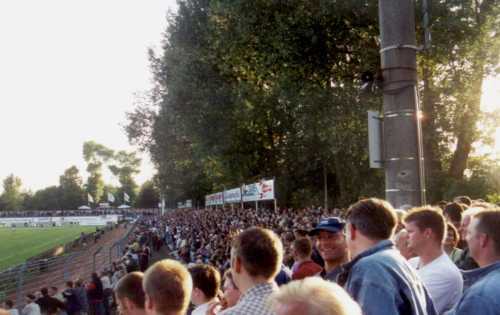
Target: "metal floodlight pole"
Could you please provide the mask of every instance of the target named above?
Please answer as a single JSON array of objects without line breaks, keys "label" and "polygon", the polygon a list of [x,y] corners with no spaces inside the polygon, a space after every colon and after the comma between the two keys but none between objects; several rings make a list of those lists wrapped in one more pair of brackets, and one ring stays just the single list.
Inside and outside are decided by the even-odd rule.
[{"label": "metal floodlight pole", "polygon": [[416,43],[414,2],[410,0],[379,0],[379,19],[381,43],[381,65],[383,77],[383,109],[384,126],[383,130],[386,198],[394,207],[398,208],[404,205],[417,206],[425,204],[425,185],[423,163],[422,136],[417,93],[417,81],[416,54],[418,50]]}]

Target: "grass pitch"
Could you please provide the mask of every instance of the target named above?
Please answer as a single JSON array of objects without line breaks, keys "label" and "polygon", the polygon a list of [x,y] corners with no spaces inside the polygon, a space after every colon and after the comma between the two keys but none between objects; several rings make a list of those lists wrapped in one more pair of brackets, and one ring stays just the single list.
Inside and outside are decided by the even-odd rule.
[{"label": "grass pitch", "polygon": [[57,246],[62,245],[78,238],[82,232],[88,233],[96,231],[96,227],[88,226],[69,226],[65,227],[35,228],[0,228],[0,271],[12,266],[22,263],[29,258],[37,255]]}]

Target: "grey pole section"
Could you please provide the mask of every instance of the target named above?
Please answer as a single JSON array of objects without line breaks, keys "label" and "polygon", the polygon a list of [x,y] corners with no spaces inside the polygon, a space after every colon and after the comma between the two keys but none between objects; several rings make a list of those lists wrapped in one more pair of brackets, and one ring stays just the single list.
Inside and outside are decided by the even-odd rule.
[{"label": "grey pole section", "polygon": [[381,37],[381,63],[383,78],[383,94],[384,128],[383,132],[386,198],[394,207],[398,208],[404,205],[418,206],[425,203],[425,185],[423,165],[422,135],[418,109],[416,55],[418,49],[416,45],[414,4],[412,0],[379,0],[379,21]]}]

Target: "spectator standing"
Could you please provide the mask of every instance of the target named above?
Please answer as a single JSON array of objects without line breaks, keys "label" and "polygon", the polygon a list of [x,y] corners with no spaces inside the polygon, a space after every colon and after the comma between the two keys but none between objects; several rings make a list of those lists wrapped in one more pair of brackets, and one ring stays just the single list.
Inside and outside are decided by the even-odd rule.
[{"label": "spectator standing", "polygon": [[438,314],[442,314],[446,311],[451,309],[458,301],[462,294],[463,284],[462,276],[459,270],[444,251],[443,248],[444,237],[446,232],[446,226],[445,219],[438,208],[427,207],[411,209],[404,218],[405,227],[409,234],[409,248],[419,256],[409,260],[410,265],[416,269],[418,274],[428,290]]},{"label": "spectator standing", "polygon": [[462,246],[463,252],[457,259],[455,263],[459,269],[464,270],[468,270],[475,269],[479,267],[477,263],[471,256],[467,244],[466,239],[468,227],[471,221],[473,216],[481,210],[480,208],[469,208],[462,213],[462,219],[459,231],[461,236]]},{"label": "spectator standing", "polygon": [[40,307],[42,314],[51,315],[57,314],[59,310],[65,310],[65,306],[64,303],[57,299],[49,295],[49,293],[48,288],[42,288],[41,291],[42,297],[39,298],[36,302]]},{"label": "spectator standing", "polygon": [[270,295],[277,290],[277,286],[273,280],[275,276],[278,272],[282,263],[283,251],[283,247],[281,241],[271,230],[254,227],[246,230],[237,235],[233,241],[231,251],[231,270],[234,281],[242,294],[241,298],[235,306],[227,309],[220,313],[226,315],[244,315],[248,314],[257,315],[269,315],[273,314],[267,301]]},{"label": "spectator standing", "polygon": [[102,272],[100,279],[102,284],[103,290],[103,304],[105,315],[110,315],[110,310],[112,303],[111,298],[112,300],[113,293],[110,276],[109,277],[109,272],[105,270],[105,271]]},{"label": "spectator standing", "polygon": [[464,272],[464,283],[466,288],[462,297],[455,308],[450,314],[464,315],[469,314],[494,315],[500,314],[500,225],[500,210],[487,210],[477,213],[468,227],[467,235],[466,239],[470,250],[471,255],[478,263],[480,268]]},{"label": "spectator standing", "polygon": [[89,308],[89,315],[105,315],[105,311],[103,303],[104,297],[103,286],[101,281],[98,275],[94,272],[91,277],[91,282],[87,286],[87,292]]},{"label": "spectator standing", "polygon": [[298,281],[294,281],[284,286],[280,287],[278,291],[273,294],[271,298],[271,302],[276,315],[294,315],[298,314],[311,315],[361,315],[361,310],[359,306],[341,287],[336,284],[317,277],[311,277]]},{"label": "spectator standing", "polygon": [[5,310],[7,310],[10,315],[19,315],[19,311],[15,308],[14,309],[14,304],[12,300],[6,300],[4,303]]},{"label": "spectator standing", "polygon": [[39,305],[35,302],[37,300],[36,299],[35,295],[31,294],[28,294],[26,297],[26,301],[27,303],[23,309],[22,310],[21,314],[24,315],[41,315],[41,309]]},{"label": "spectator standing", "polygon": [[292,280],[297,280],[312,276],[318,275],[322,272],[323,268],[314,262],[313,262],[311,258],[312,252],[312,246],[310,241],[306,238],[301,238],[295,240],[292,244],[292,252],[296,267],[292,275]]},{"label": "spectator standing", "polygon": [[145,307],[147,315],[184,315],[188,308],[192,290],[192,279],[187,269],[177,261],[167,259],[157,262],[149,268],[144,275],[143,283],[143,287],[145,294]]},{"label": "spectator standing", "polygon": [[456,263],[456,262],[460,257],[463,253],[463,250],[457,247],[459,239],[460,239],[459,234],[457,230],[453,224],[449,223],[447,223],[447,232],[445,240],[444,247],[445,251],[453,262]]},{"label": "spectator standing", "polygon": [[427,291],[415,271],[396,249],[391,239],[397,223],[397,218],[394,210],[388,202],[378,199],[372,198],[362,200],[351,206],[348,211],[347,218],[346,238],[348,247],[352,256],[352,261],[343,266],[343,272],[338,276],[339,284],[345,285],[346,290],[360,305],[365,315],[385,315],[390,314],[413,315],[432,315],[436,314],[433,303]]},{"label": "spectator standing", "polygon": [[81,279],[77,279],[75,283],[75,285],[74,292],[78,300],[78,302],[81,308],[81,311],[82,315],[88,314],[89,310],[89,307],[87,293],[85,288]]},{"label": "spectator standing", "polygon": [[142,282],[144,277],[142,273],[138,272],[133,272],[126,275],[118,281],[116,286],[115,293],[117,301],[117,307],[119,314],[126,315],[146,315],[145,306],[145,296],[144,291],[142,286]]},{"label": "spectator standing", "polygon": [[74,288],[74,285],[72,281],[68,281],[66,284],[66,288],[62,293],[63,299],[64,297],[66,307],[66,311],[68,315],[80,315],[80,313],[82,309],[81,305],[80,305],[78,297]]},{"label": "spectator standing", "polygon": [[220,289],[220,283],[221,281],[219,272],[212,266],[204,264],[198,264],[189,268],[193,283],[193,288],[191,297],[191,301],[196,307],[191,314],[194,315],[205,315],[209,307],[209,305],[218,302],[217,295]]},{"label": "spectator standing", "polygon": [[409,236],[407,230],[403,228],[394,236],[394,242],[396,247],[399,251],[402,256],[407,259],[407,260],[416,256],[414,252],[409,248],[408,243]]},{"label": "spectator standing", "polygon": [[343,232],[345,222],[336,216],[322,219],[319,223],[309,234],[311,236],[316,236],[317,248],[324,262],[324,269],[321,275],[324,279],[335,282],[338,275],[341,271],[341,266],[348,261],[348,254],[346,242]]}]

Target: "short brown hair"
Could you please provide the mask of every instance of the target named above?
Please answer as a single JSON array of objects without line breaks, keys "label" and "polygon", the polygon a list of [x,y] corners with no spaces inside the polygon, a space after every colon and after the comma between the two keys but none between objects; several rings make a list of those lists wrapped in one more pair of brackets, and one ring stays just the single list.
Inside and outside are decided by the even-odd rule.
[{"label": "short brown hair", "polygon": [[127,298],[135,304],[138,308],[144,309],[145,297],[144,291],[142,285],[144,274],[141,272],[131,272],[119,280],[115,289],[116,298],[120,299]]},{"label": "short brown hair", "polygon": [[207,299],[211,299],[216,296],[221,284],[221,277],[219,271],[212,266],[204,264],[198,264],[189,268],[190,273],[193,281],[193,287],[200,289],[203,293]]},{"label": "short brown hair", "polygon": [[497,255],[500,255],[500,209],[498,208],[488,210],[484,210],[477,213],[474,217],[478,219],[479,221],[477,226],[477,230],[487,235],[493,240],[494,246],[495,251]]},{"label": "short brown hair", "polygon": [[261,276],[267,279],[272,279],[279,272],[283,256],[283,246],[280,240],[275,233],[267,229],[256,227],[252,227],[238,234],[233,241],[232,246],[234,257],[238,257],[241,261],[242,264],[251,277],[257,277]]},{"label": "short brown hair", "polygon": [[451,202],[453,203],[448,203],[445,207],[443,211],[445,215],[449,217],[451,221],[460,223],[462,219],[462,214],[464,210],[463,206],[460,204],[456,202]]},{"label": "short brown hair", "polygon": [[180,263],[171,259],[166,259],[155,263],[144,273],[143,286],[145,293],[154,303],[156,311],[163,314],[184,314],[188,308],[191,296],[192,288],[192,280],[188,270]]},{"label": "short brown hair", "polygon": [[370,198],[368,199],[364,199],[357,202],[349,207],[347,217],[347,221],[350,223],[365,236],[371,239],[378,240],[389,239],[393,234],[398,221],[396,213],[393,207],[386,201],[375,198]]},{"label": "short brown hair", "polygon": [[292,245],[298,256],[306,258],[306,257],[310,257],[312,253],[312,245],[309,239],[305,238],[295,240],[292,244]]},{"label": "short brown hair", "polygon": [[409,211],[404,218],[405,223],[413,222],[421,231],[427,228],[431,229],[436,236],[437,240],[441,243],[443,243],[446,231],[446,224],[444,216],[442,214],[441,209],[428,206],[424,207],[414,208]]}]

